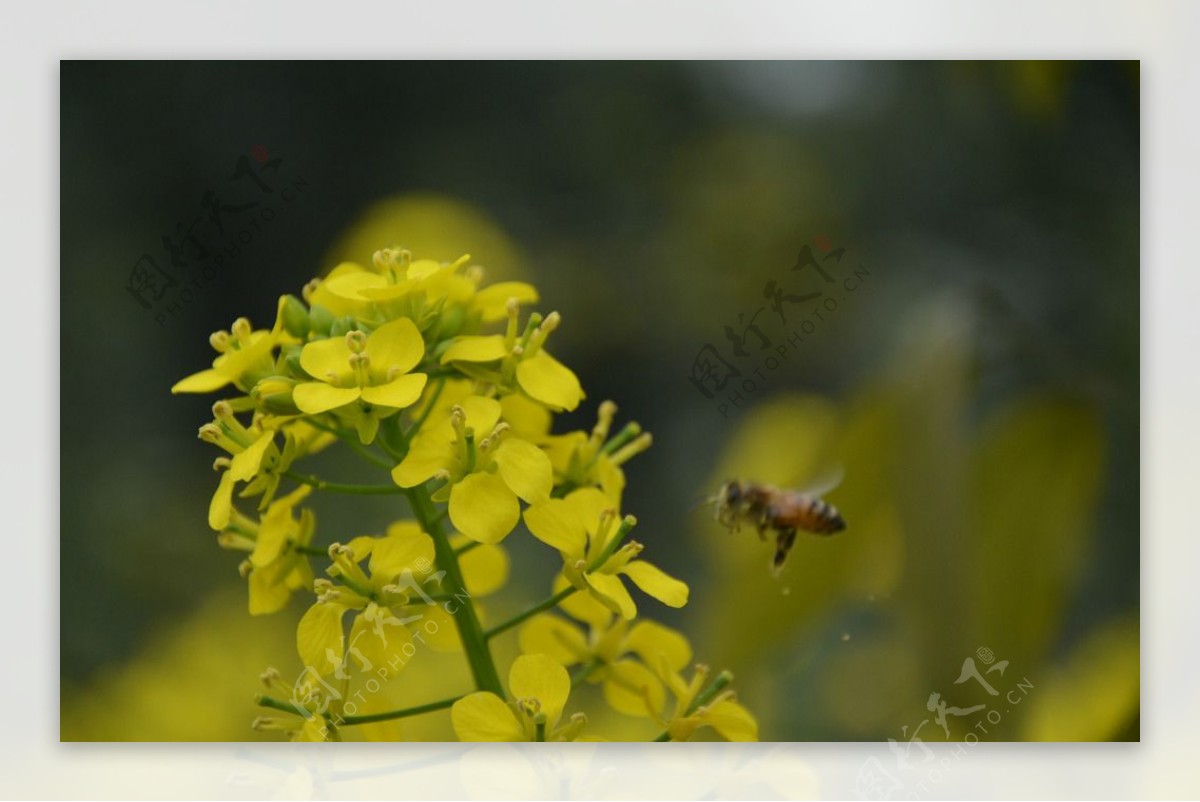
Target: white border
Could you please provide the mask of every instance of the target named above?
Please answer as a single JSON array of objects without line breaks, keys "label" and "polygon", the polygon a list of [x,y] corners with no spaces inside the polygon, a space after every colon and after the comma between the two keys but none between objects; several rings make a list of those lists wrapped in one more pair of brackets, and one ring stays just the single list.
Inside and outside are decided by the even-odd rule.
[{"label": "white border", "polygon": [[439,57],[871,58],[1016,57],[1142,58],[1143,62],[1143,743],[1130,745],[986,745],[970,753],[929,797],[1174,797],[1200,794],[1195,767],[1200,649],[1193,611],[1200,608],[1200,544],[1194,481],[1200,438],[1195,344],[1200,341],[1200,272],[1195,270],[1200,82],[1195,50],[1200,37],[1200,4],[1177,2],[769,2],[507,2],[246,3],[221,0],[197,6],[156,2],[30,3],[6,8],[0,51],[0,112],[4,189],[0,197],[9,363],[3,400],[8,440],[6,578],[0,621],[5,638],[0,737],[0,794],[25,797],[232,798],[283,796],[454,798],[478,793],[528,798],[641,796],[659,798],[853,796],[855,773],[880,745],[679,745],[652,751],[630,745],[562,747],[547,761],[515,749],[415,744],[398,749],[158,745],[120,746],[58,745],[58,469],[58,58],[302,58]]}]

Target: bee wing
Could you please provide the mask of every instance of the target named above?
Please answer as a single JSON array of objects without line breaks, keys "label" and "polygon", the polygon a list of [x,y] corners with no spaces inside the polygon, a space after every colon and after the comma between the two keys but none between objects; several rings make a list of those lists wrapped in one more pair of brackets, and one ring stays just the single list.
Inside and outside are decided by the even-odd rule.
[{"label": "bee wing", "polygon": [[844,476],[844,469],[839,466],[821,473],[797,493],[804,495],[818,497],[824,496],[839,486]]}]

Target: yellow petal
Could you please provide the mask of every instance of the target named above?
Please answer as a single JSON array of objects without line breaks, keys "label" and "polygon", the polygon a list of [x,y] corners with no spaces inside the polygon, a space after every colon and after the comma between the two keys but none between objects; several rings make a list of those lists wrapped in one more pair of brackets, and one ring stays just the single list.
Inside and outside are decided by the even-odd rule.
[{"label": "yellow petal", "polygon": [[645,665],[656,668],[664,663],[672,671],[679,671],[691,662],[693,655],[691,646],[685,637],[679,632],[652,621],[644,620],[634,624],[625,641],[625,648],[639,656]]},{"label": "yellow petal", "polygon": [[[543,444],[542,439],[551,429],[552,413],[544,407],[521,393],[513,393],[503,397],[500,401],[504,420],[510,424],[517,435]],[[579,431],[581,438],[586,439],[586,435]]]},{"label": "yellow petal", "polygon": [[379,406],[400,409],[406,408],[416,402],[420,397],[427,380],[426,374],[402,374],[389,383],[363,388],[361,395],[363,401]]},{"label": "yellow petal", "polygon": [[249,615],[264,615],[276,612],[283,608],[291,597],[292,590],[285,581],[286,577],[281,575],[280,568],[288,567],[282,563],[255,569],[248,576],[249,594]]},{"label": "yellow petal", "polygon": [[624,659],[608,666],[608,675],[603,686],[604,696],[609,705],[619,712],[626,715],[649,717],[661,712],[665,703],[665,691],[661,682],[646,666],[634,660]]},{"label": "yellow petal", "polygon": [[585,396],[577,378],[574,373],[543,350],[531,357],[522,360],[517,367],[517,380],[523,390],[531,397],[556,410],[574,410]]},{"label": "yellow petal", "polygon": [[688,600],[689,589],[685,583],[670,576],[651,564],[639,560],[626,564],[620,571],[628,576],[642,591],[669,606],[677,608],[685,606]]},{"label": "yellow petal", "polygon": [[550,459],[542,450],[530,443],[517,437],[505,437],[492,454],[500,477],[511,490],[528,503],[535,503],[549,498],[553,483],[553,473]]},{"label": "yellow petal", "polygon": [[402,373],[406,373],[419,363],[424,356],[425,346],[419,331],[413,321],[407,318],[398,318],[381,326],[369,335],[365,349],[369,359],[370,370],[374,374],[386,375],[390,370],[395,369]]},{"label": "yellow petal", "polygon": [[418,532],[406,535],[389,535],[376,541],[371,554],[369,565],[372,581],[378,580],[381,585],[390,583],[406,569],[411,569],[417,582],[433,565],[434,555],[434,545],[431,536]]},{"label": "yellow petal", "polygon": [[496,283],[481,289],[475,294],[474,305],[481,313],[483,322],[490,322],[503,319],[507,316],[507,303],[510,298],[516,298],[519,303],[524,304],[536,303],[539,299],[537,291],[533,286],[523,282],[509,281]]},{"label": "yellow petal", "polygon": [[491,432],[501,417],[501,407],[499,402],[494,399],[473,395],[463,399],[460,403],[466,415],[466,425],[475,428],[477,441]]},{"label": "yellow petal", "polygon": [[[380,277],[354,263],[344,262],[334,267],[326,277],[317,286],[308,299],[310,306],[321,306],[327,309],[336,317],[351,313],[363,307],[368,303],[362,298],[371,291],[368,287],[376,282]],[[342,279],[342,276],[357,275],[364,276],[375,276],[375,278],[364,278]]]},{"label": "yellow petal", "polygon": [[349,360],[352,353],[344,337],[339,336],[307,343],[302,350],[300,360],[302,368],[315,379],[322,382],[328,382],[331,374],[340,378],[348,378],[354,376]]},{"label": "yellow petal", "polygon": [[437,260],[425,258],[414,260],[408,265],[406,272],[406,278],[413,280],[417,280],[426,279],[433,276],[447,266]]},{"label": "yellow petal", "polygon": [[[479,545],[459,557],[459,561],[467,592],[474,597],[482,597],[495,592],[504,586],[509,576],[510,562],[504,547],[488,545]],[[469,538],[457,535],[451,539],[451,545],[457,548],[470,542]]]},{"label": "yellow petal", "polygon": [[540,711],[547,716],[547,731],[552,730],[559,720],[571,688],[570,678],[566,670],[559,662],[544,654],[528,654],[517,657],[514,661],[509,676],[509,692],[516,699],[537,699],[540,704]]},{"label": "yellow petal", "polygon": [[221,475],[218,486],[211,500],[208,515],[208,521],[210,528],[219,531],[228,526],[230,520],[232,508],[232,494],[234,487],[234,481],[229,470],[223,470]]},{"label": "yellow petal", "polygon": [[488,362],[501,359],[508,355],[509,351],[505,344],[505,339],[503,335],[489,335],[487,336],[464,336],[456,338],[443,354],[441,360],[442,365],[454,361],[477,362]]},{"label": "yellow petal", "polygon": [[313,715],[306,719],[302,726],[294,735],[292,739],[295,742],[323,742],[328,741],[331,730],[331,726],[323,716]]},{"label": "yellow petal", "polygon": [[297,647],[299,655],[304,665],[323,675],[331,674],[340,665],[343,658],[344,636],[342,625],[342,617],[347,608],[342,605],[318,602],[310,607],[303,616],[297,626]]},{"label": "yellow petal", "polygon": [[586,638],[579,628],[558,616],[544,614],[535,617],[521,627],[518,633],[518,642],[521,652],[527,654],[545,654],[564,665],[572,665],[585,659],[588,653],[588,648]]},{"label": "yellow petal", "polygon": [[360,562],[372,553],[375,543],[381,539],[369,536],[359,536],[352,539],[344,545],[351,550],[353,562]]},{"label": "yellow petal", "polygon": [[588,487],[573,491],[567,496],[566,500],[579,521],[591,532],[595,532],[602,514],[608,510],[619,510],[616,502],[599,489],[594,487]]},{"label": "yellow petal", "polygon": [[218,370],[208,369],[188,376],[176,383],[171,389],[171,393],[175,394],[182,393],[203,393],[212,392],[230,384],[231,378]]},{"label": "yellow petal", "polygon": [[[462,645],[454,618],[443,606],[436,604],[405,608],[405,616],[421,615],[420,619],[411,624],[414,636],[434,650],[445,653],[457,653],[462,651]],[[447,602],[447,604],[454,604],[457,602]]]},{"label": "yellow petal", "polygon": [[298,384],[293,391],[293,401],[299,409],[308,414],[317,414],[337,408],[353,402],[360,397],[361,392],[359,387],[339,388],[320,382]]},{"label": "yellow petal", "polygon": [[526,509],[524,515],[526,526],[536,538],[574,559],[583,558],[586,542],[586,534],[584,526],[569,503],[563,499],[548,499]]},{"label": "yellow petal", "polygon": [[460,741],[486,742],[525,741],[524,729],[511,709],[495,694],[487,692],[476,692],[466,696],[454,703],[451,709],[451,719],[453,728]]},{"label": "yellow petal", "polygon": [[[577,620],[590,624],[593,628],[602,629],[608,626],[613,617],[613,611],[599,601],[591,593],[581,592],[570,595],[558,604],[561,610]],[[558,574],[553,584],[553,593],[557,594],[571,584],[562,574]]]},{"label": "yellow petal", "polygon": [[736,702],[726,700],[722,700],[710,706],[705,713],[701,715],[701,719],[708,724],[729,741],[748,742],[758,740],[758,728],[756,720],[746,709]]},{"label": "yellow petal", "polygon": [[235,481],[248,481],[258,474],[265,454],[274,439],[274,431],[269,431],[264,433],[250,446],[232,458],[229,472]]},{"label": "yellow petal", "polygon": [[387,284],[387,279],[382,275],[364,270],[347,272],[327,279],[321,286],[330,294],[341,300],[354,303],[365,301],[364,290],[382,287]]},{"label": "yellow petal", "polygon": [[391,475],[396,484],[401,487],[414,487],[423,483],[433,476],[439,469],[449,469],[453,463],[455,455],[453,444],[432,433],[428,435],[419,435],[414,439],[409,451],[402,462],[392,470]]},{"label": "yellow petal", "polygon": [[381,667],[386,667],[393,673],[404,667],[415,652],[416,647],[403,615],[398,616],[388,609],[379,606],[372,602],[354,618],[347,647],[350,656],[361,670],[368,673],[377,673]]},{"label": "yellow petal", "polygon": [[516,525],[520,517],[519,503],[515,495],[499,477],[489,473],[473,473],[466,476],[451,488],[449,500],[449,517],[455,528],[472,539],[487,544],[494,544],[504,539]]},{"label": "yellow petal", "polygon": [[599,573],[588,573],[587,578],[593,592],[597,594],[600,601],[627,620],[632,620],[636,615],[636,606],[619,576]]}]

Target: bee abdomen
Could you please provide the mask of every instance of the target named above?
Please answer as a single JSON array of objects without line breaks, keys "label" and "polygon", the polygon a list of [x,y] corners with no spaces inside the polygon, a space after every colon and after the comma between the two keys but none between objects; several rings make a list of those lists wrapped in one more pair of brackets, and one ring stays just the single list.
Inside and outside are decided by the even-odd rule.
[{"label": "bee abdomen", "polygon": [[837,508],[821,499],[812,499],[809,509],[808,522],[808,528],[812,533],[830,535],[844,530],[846,525]]}]

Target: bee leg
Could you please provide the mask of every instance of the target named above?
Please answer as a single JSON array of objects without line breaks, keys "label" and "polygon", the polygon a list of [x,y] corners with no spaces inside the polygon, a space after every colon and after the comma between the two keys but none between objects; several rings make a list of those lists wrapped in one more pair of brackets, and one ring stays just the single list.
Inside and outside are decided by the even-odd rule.
[{"label": "bee leg", "polygon": [[773,514],[769,508],[764,510],[759,519],[757,525],[757,530],[761,541],[766,539],[766,531],[770,526],[769,522],[772,518]]},{"label": "bee leg", "polygon": [[772,562],[771,571],[774,576],[779,574],[788,557],[796,538],[796,530],[793,528],[779,529],[776,534],[776,550]]}]

